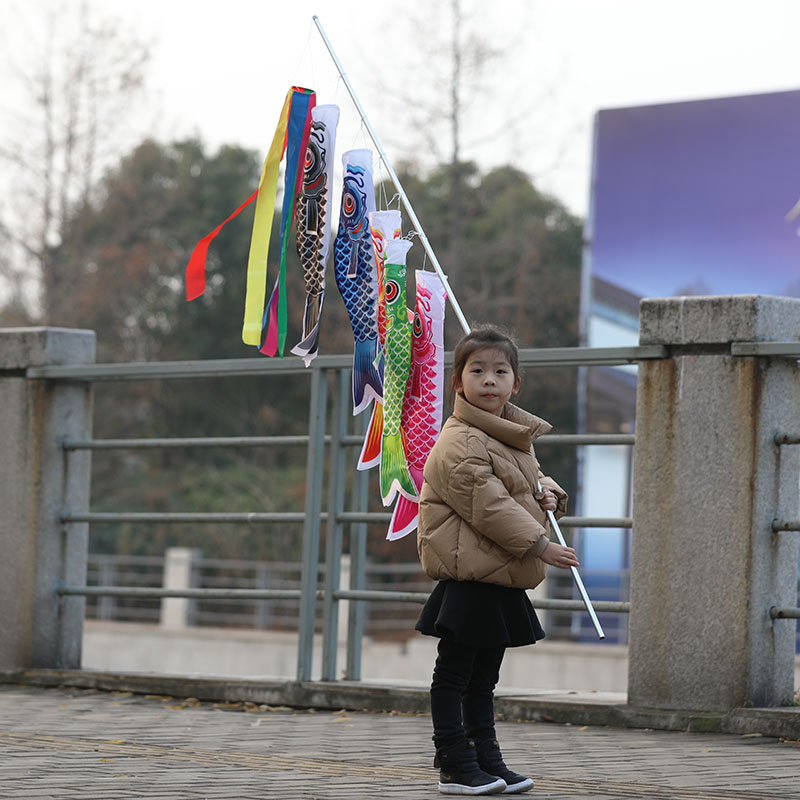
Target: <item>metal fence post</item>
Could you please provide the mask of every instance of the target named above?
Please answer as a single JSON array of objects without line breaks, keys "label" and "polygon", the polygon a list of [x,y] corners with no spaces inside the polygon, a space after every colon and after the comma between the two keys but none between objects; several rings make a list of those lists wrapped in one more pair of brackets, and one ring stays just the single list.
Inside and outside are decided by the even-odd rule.
[{"label": "metal fence post", "polygon": [[[348,622],[346,677],[352,681],[361,680],[362,643],[365,628],[366,606],[365,601],[351,601],[349,605]],[[367,523],[350,523],[350,553],[351,563],[349,588],[358,590],[367,588],[365,575],[366,565]],[[367,512],[368,505],[369,471],[360,471],[354,475],[352,497],[354,509],[358,512]],[[363,414],[361,429],[365,434],[368,421]]]},{"label": "metal fence post", "polygon": [[344,499],[346,472],[346,452],[341,440],[347,431],[351,391],[350,370],[344,369],[334,373],[336,378],[332,408],[332,426],[329,453],[329,483],[328,514],[326,526],[325,585],[323,614],[322,680],[336,680],[338,637],[339,602],[334,596],[340,585],[342,545],[342,524],[337,517],[344,509]]},{"label": "metal fence post", "polygon": [[296,678],[301,681],[311,680],[316,609],[316,596],[319,566],[319,541],[327,393],[327,371],[319,367],[312,367],[311,396],[309,419],[309,441],[307,457],[306,486],[303,533],[301,588],[297,668]]}]

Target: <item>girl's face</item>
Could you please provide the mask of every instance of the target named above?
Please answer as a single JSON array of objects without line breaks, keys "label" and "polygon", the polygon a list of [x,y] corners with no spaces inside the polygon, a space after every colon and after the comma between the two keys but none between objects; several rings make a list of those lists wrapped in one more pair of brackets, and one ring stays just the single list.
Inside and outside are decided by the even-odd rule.
[{"label": "girl's face", "polygon": [[512,395],[520,389],[520,378],[514,375],[512,367],[502,351],[491,348],[483,348],[470,355],[455,386],[456,391],[463,394],[469,403],[485,411],[499,416]]}]

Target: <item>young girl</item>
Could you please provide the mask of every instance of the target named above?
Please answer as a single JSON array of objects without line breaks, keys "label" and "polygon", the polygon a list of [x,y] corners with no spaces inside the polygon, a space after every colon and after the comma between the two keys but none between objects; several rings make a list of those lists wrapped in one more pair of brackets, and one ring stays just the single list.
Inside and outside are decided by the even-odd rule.
[{"label": "young girl", "polygon": [[541,472],[531,443],[552,428],[547,422],[508,403],[520,387],[517,347],[508,335],[494,326],[481,326],[463,338],[455,348],[453,374],[455,406],[427,460],[420,497],[418,548],[424,572],[439,581],[422,611],[415,629],[440,638],[430,694],[440,792],[467,795],[525,792],[533,787],[533,781],[506,768],[495,736],[493,694],[506,648],[530,644],[545,636],[525,591],[542,582],[547,564],[566,569],[579,564],[574,550],[549,541],[546,510],[565,513],[567,496],[557,483]]}]

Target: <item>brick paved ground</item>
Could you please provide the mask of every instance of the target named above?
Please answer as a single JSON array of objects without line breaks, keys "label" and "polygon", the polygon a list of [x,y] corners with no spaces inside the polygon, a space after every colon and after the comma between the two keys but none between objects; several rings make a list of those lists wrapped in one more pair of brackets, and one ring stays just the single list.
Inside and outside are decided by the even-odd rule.
[{"label": "brick paved ground", "polygon": [[[438,797],[427,716],[342,712],[313,712],[239,704],[215,704],[91,690],[29,688],[0,685],[0,798],[111,800],[130,798],[197,800],[204,798],[319,800],[398,797],[419,800]],[[698,734],[531,723],[502,722],[497,729],[511,766],[530,772],[537,782],[530,798],[660,798],[664,800],[765,800],[800,797],[800,742],[752,736]]]}]

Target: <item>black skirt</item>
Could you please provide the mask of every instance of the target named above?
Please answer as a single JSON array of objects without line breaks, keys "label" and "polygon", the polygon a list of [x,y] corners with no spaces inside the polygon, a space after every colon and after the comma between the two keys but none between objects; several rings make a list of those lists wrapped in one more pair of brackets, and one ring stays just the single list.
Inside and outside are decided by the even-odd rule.
[{"label": "black skirt", "polygon": [[481,582],[446,580],[438,583],[423,608],[415,628],[423,634],[442,638],[462,644],[480,647],[514,647],[532,644],[545,637],[545,633],[524,590]]}]

